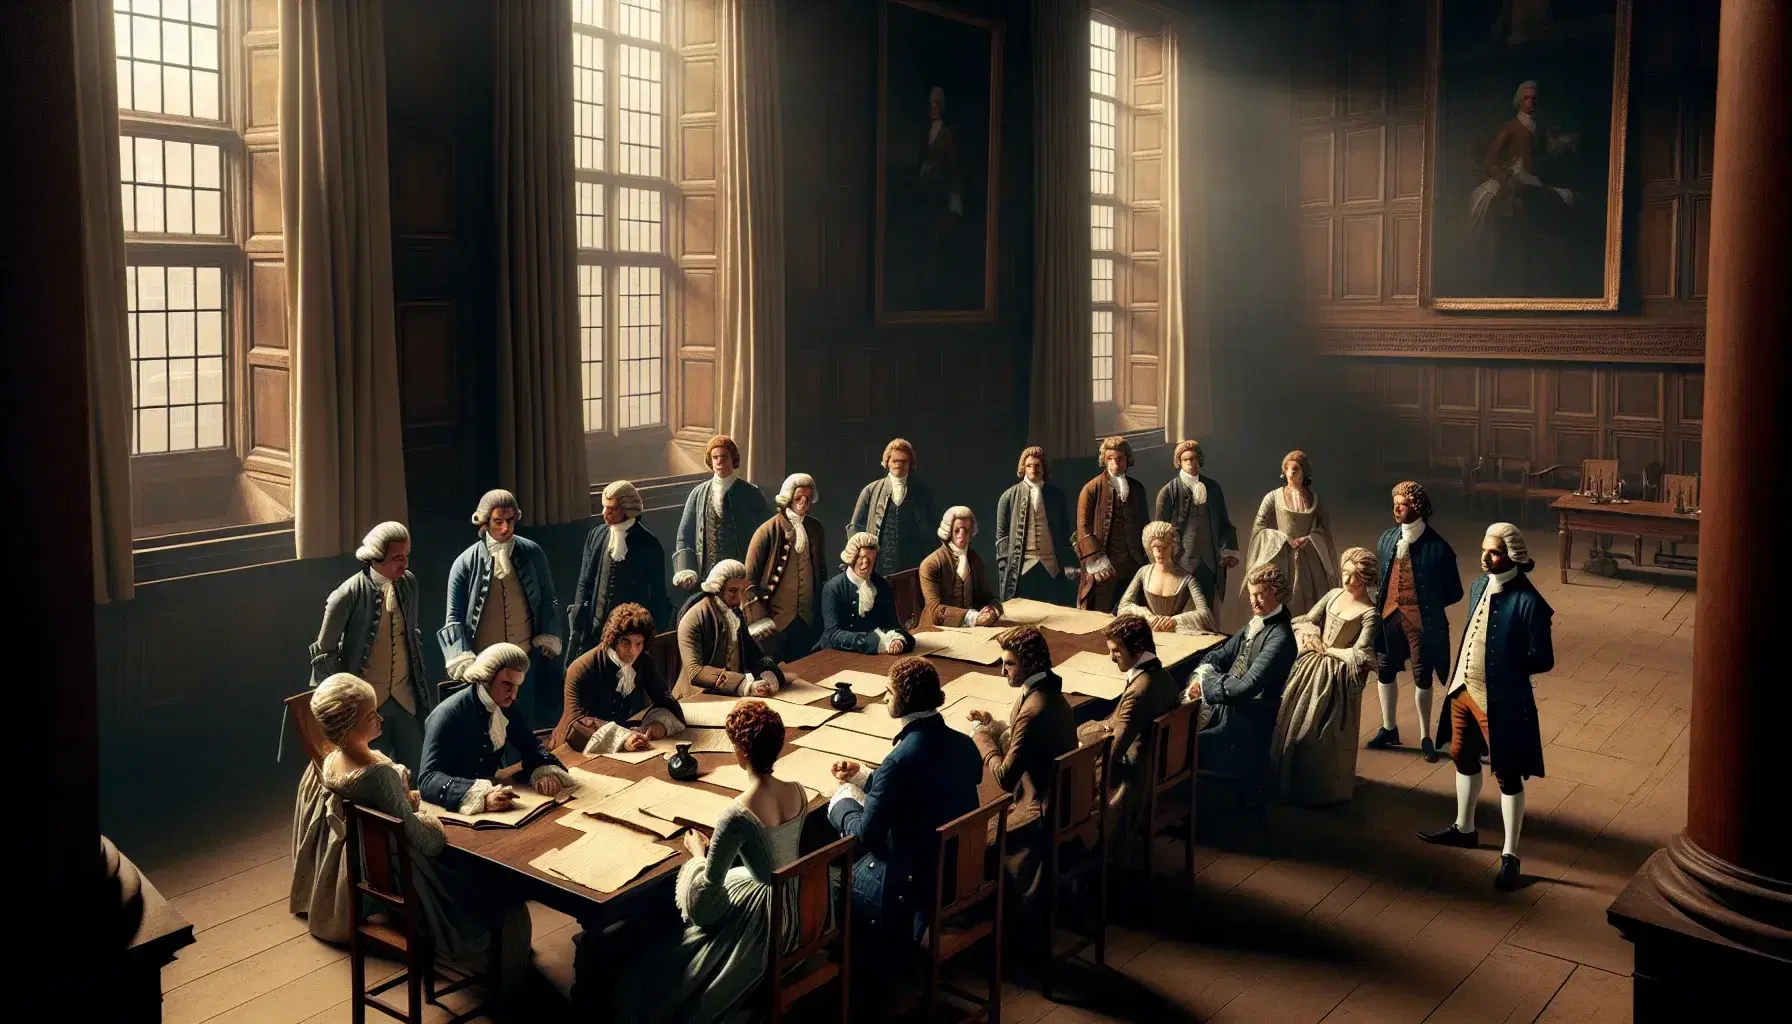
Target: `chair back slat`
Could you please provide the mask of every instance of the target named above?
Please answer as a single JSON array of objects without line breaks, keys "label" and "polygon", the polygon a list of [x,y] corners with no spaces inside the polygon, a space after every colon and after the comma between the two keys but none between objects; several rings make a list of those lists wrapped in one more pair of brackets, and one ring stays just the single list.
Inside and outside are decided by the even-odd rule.
[{"label": "chair back slat", "polygon": [[308,690],[285,698],[283,702],[287,710],[288,716],[297,732],[306,755],[314,765],[321,767],[324,757],[335,748],[326,738],[322,727],[311,708],[312,691]]},{"label": "chair back slat", "polygon": [[345,801],[344,808],[349,820],[350,847],[347,852],[353,888],[393,911],[408,916],[407,899],[410,889],[409,852],[401,820],[374,809]]},{"label": "chair back slat", "polygon": [[[937,854],[935,891],[929,924],[949,919],[990,898],[1001,882],[1000,857],[990,858],[988,849],[1005,835],[1007,814],[1012,802],[1012,795],[1002,794],[998,798],[959,818],[936,829]],[[991,820],[998,822],[992,840]]]},{"label": "chair back slat", "polygon": [[1154,768],[1151,779],[1153,790],[1162,791],[1175,787],[1193,776],[1195,768],[1194,718],[1200,706],[1197,702],[1180,705],[1156,719],[1153,724],[1152,756]]},{"label": "chair back slat", "polygon": [[1697,509],[1701,507],[1699,501],[1700,479],[1699,475],[1681,474],[1663,474],[1659,500],[1673,505],[1677,501],[1683,502],[1686,508]]},{"label": "chair back slat", "polygon": [[[846,836],[773,872],[769,936],[771,944],[765,988],[772,1021],[780,1021],[785,1008],[836,976],[842,982],[842,1008],[850,999],[851,922],[850,903],[852,869],[857,848],[856,837]],[[836,943],[840,946],[833,957],[798,976],[787,976],[790,969]],[[785,919],[787,894],[791,885],[797,886],[794,928]],[[830,883],[837,869],[840,882],[837,894]],[[794,929],[795,934],[789,949],[784,936]]]},{"label": "chair back slat", "polygon": [[1111,738],[1104,736],[1097,741],[1071,751],[1056,758],[1055,779],[1048,818],[1055,843],[1061,843],[1084,832],[1102,815],[1105,803],[1100,767],[1106,760]]},{"label": "chair back slat", "polygon": [[1617,460],[1587,459],[1582,462],[1580,490],[1584,493],[1606,493],[1615,490],[1619,479],[1619,465]]}]

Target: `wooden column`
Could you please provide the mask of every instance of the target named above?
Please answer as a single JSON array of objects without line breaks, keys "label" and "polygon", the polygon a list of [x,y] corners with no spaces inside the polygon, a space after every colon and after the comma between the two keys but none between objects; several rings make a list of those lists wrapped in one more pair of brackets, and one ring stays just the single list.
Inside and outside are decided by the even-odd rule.
[{"label": "wooden column", "polygon": [[1763,540],[1783,528],[1777,499],[1785,474],[1776,468],[1786,434],[1785,353],[1792,326],[1788,252],[1792,239],[1787,190],[1792,112],[1787,99],[1789,5],[1782,0],[1723,0],[1720,28],[1707,326],[1701,535],[1689,755],[1688,827],[1648,861],[1610,908],[1609,917],[1636,945],[1635,1020],[1681,1019],[1742,1000],[1768,1006],[1770,979],[1792,977],[1792,849],[1783,840],[1787,767],[1780,755],[1788,713],[1784,648],[1768,617],[1785,603],[1782,575],[1764,560]]}]

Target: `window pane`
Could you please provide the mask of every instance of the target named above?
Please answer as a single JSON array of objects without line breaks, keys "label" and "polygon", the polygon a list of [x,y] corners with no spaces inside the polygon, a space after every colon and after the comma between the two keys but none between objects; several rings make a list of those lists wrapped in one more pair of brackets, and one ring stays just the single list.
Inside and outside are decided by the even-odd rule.
[{"label": "window pane", "polygon": [[1117,33],[1114,26],[1092,20],[1090,26],[1091,46],[1090,50],[1091,72],[1090,90],[1097,94],[1111,97],[1116,95],[1117,55]]},{"label": "window pane", "polygon": [[1091,248],[1096,251],[1112,251],[1114,247],[1114,207],[1096,203],[1091,209]]},{"label": "window pane", "polygon": [[643,252],[660,252],[662,248],[661,194],[655,190],[628,188],[618,188],[618,231],[617,248],[624,251]]},{"label": "window pane", "polygon": [[1097,310],[1092,313],[1092,399],[1097,402],[1112,402],[1114,398],[1114,354],[1113,311]]},{"label": "window pane", "polygon": [[622,267],[617,269],[619,292],[618,340],[619,352],[619,383],[618,426],[624,429],[662,423],[662,399],[663,342],[661,270],[651,267]]},{"label": "window pane", "polygon": [[134,453],[182,451],[224,446],[225,365],[221,270],[215,267],[171,266],[139,266],[127,268],[127,319],[132,342]]},{"label": "window pane", "polygon": [[618,168],[622,173],[654,177],[661,177],[663,91],[661,53],[656,50],[622,44],[619,49],[619,131]]},{"label": "window pane", "polygon": [[1091,191],[1098,195],[1112,195],[1115,190],[1116,150],[1117,146],[1116,119],[1116,105],[1113,101],[1090,97],[1090,147]]},{"label": "window pane", "polygon": [[604,27],[603,16],[604,0],[570,0],[573,24],[600,28]]},{"label": "window pane", "polygon": [[662,40],[662,0],[619,0],[619,29],[622,34],[657,43]]},{"label": "window pane", "polygon": [[1112,303],[1114,299],[1114,260],[1110,258],[1096,257],[1091,260],[1091,301],[1097,303]]},{"label": "window pane", "polygon": [[605,268],[583,265],[578,268],[581,350],[582,392],[585,430],[594,431],[603,429],[604,369],[605,362],[604,315],[604,282]]},{"label": "window pane", "polygon": [[606,89],[604,40],[596,36],[575,32],[573,37],[574,95],[574,166],[580,169],[605,170],[605,115]]},{"label": "window pane", "polygon": [[170,0],[166,3],[115,0],[115,41],[121,109],[218,121],[221,117],[220,84],[221,54],[216,0]]},{"label": "window pane", "polygon": [[576,244],[578,248],[596,250],[606,248],[605,229],[605,190],[602,184],[587,182],[578,182],[576,192]]},{"label": "window pane", "polygon": [[132,157],[121,157],[121,176],[127,191],[134,189],[136,196],[125,204],[123,227],[128,232],[215,236],[222,235],[222,195],[219,168],[221,158],[219,146],[142,137],[121,137],[121,155],[128,149]]}]

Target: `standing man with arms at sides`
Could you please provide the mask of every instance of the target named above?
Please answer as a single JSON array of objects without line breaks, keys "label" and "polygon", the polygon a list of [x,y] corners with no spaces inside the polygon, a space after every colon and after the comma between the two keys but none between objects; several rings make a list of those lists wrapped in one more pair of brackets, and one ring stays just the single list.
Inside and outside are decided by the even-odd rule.
[{"label": "standing man with arms at sides", "polygon": [[574,603],[569,611],[570,635],[566,659],[569,664],[597,644],[613,609],[631,603],[643,606],[653,618],[657,629],[671,629],[671,612],[666,586],[666,561],[662,544],[639,520],[644,508],[638,489],[628,480],[617,480],[604,487],[600,522],[591,527],[584,546]]},{"label": "standing man with arms at sides", "polygon": [[883,576],[915,568],[936,547],[932,534],[938,519],[931,493],[925,483],[914,476],[916,459],[913,446],[905,439],[895,438],[886,445],[882,459],[887,475],[866,485],[859,494],[847,530],[848,538],[865,531],[876,537],[879,555],[876,571]]},{"label": "standing man with arms at sides", "polygon": [[[1398,673],[1410,658],[1422,752],[1428,763],[1439,759],[1431,733],[1432,684],[1449,662],[1447,607],[1463,599],[1455,552],[1445,539],[1427,526],[1433,506],[1422,484],[1406,480],[1392,488],[1394,526],[1382,534],[1377,547],[1377,561],[1387,569],[1375,598],[1381,621],[1376,643],[1381,660],[1378,672],[1382,726],[1366,745],[1368,749],[1383,749],[1400,744],[1396,714]],[[1448,714],[1439,716],[1439,739],[1449,741]]]},{"label": "standing man with arms at sides", "polygon": [[686,498],[680,522],[674,560],[673,586],[691,592],[719,561],[727,560],[744,561],[753,531],[770,516],[770,509],[759,489],[736,474],[741,461],[739,448],[729,436],[719,435],[711,438],[705,452],[713,477],[695,486]]},{"label": "standing man with arms at sides", "polygon": [[422,746],[422,723],[436,703],[434,689],[428,682],[423,665],[417,580],[408,568],[412,541],[404,524],[388,521],[370,530],[355,553],[363,568],[329,595],[319,636],[310,649],[313,689],[338,672],[357,676],[374,688],[376,710],[386,723],[372,746],[412,770],[419,766]]},{"label": "standing man with arms at sides", "polygon": [[1224,597],[1227,571],[1238,564],[1237,532],[1229,518],[1223,490],[1217,481],[1202,475],[1205,461],[1204,451],[1197,440],[1183,440],[1174,448],[1172,462],[1178,474],[1157,493],[1153,520],[1171,524],[1181,542],[1179,564],[1182,570],[1193,578],[1217,621]]},{"label": "standing man with arms at sides", "polygon": [[809,514],[818,500],[815,482],[810,474],[797,473],[786,478],[776,499],[777,512],[757,529],[752,538],[746,560],[747,574],[758,594],[765,616],[752,622],[750,631],[766,652],[781,662],[793,661],[811,653],[821,630],[820,592],[827,577],[824,529],[819,519]]},{"label": "standing man with arms at sides", "polygon": [[1521,531],[1507,522],[1489,526],[1481,548],[1481,563],[1486,574],[1474,580],[1470,593],[1471,612],[1450,686],[1450,756],[1455,765],[1458,803],[1456,822],[1440,830],[1420,834],[1421,839],[1431,844],[1472,848],[1478,844],[1475,810],[1483,782],[1481,756],[1488,755],[1499,790],[1505,836],[1495,888],[1506,892],[1518,887],[1521,866],[1516,853],[1525,807],[1524,778],[1544,775],[1541,735],[1531,677],[1553,669],[1552,608],[1527,578],[1534,566]]},{"label": "standing man with arms at sides", "polygon": [[1072,523],[1067,499],[1061,488],[1050,482],[1049,462],[1043,447],[1033,446],[1022,451],[1016,473],[1021,481],[1007,489],[998,500],[996,521],[997,599],[1004,602],[1019,597],[1068,606],[1075,602],[1075,582],[1080,573],[1071,539]]},{"label": "standing man with arms at sides", "polygon": [[[462,679],[478,654],[497,643],[509,643],[531,654],[530,680],[552,693],[532,698],[542,707],[550,705],[559,697],[558,659],[562,651],[565,622],[545,553],[536,543],[515,534],[522,516],[516,498],[508,490],[494,489],[483,495],[471,520],[481,536],[455,559],[448,578],[445,624],[437,633],[451,679]],[[558,718],[556,709],[545,717]]]},{"label": "standing man with arms at sides", "polygon": [[1127,475],[1134,461],[1130,443],[1120,436],[1106,438],[1098,449],[1102,472],[1086,484],[1080,492],[1077,509],[1077,531],[1073,543],[1083,571],[1078,597],[1078,607],[1112,614],[1124,589],[1145,563],[1142,535],[1147,520],[1143,488]]}]

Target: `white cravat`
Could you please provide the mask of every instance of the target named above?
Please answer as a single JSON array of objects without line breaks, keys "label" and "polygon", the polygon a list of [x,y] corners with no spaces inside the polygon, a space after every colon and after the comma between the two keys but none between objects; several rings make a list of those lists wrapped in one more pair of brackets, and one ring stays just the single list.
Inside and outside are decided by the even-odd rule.
[{"label": "white cravat", "polygon": [[1479,602],[1472,612],[1457,666],[1448,693],[1455,693],[1470,685],[1471,679],[1479,686],[1484,686],[1487,622],[1491,597],[1500,592],[1520,571],[1515,567],[1502,573],[1489,575],[1487,585]]},{"label": "white cravat", "polygon": [[627,533],[635,524],[637,520],[633,518],[627,518],[622,523],[609,527],[607,550],[608,556],[612,562],[618,562],[626,560],[628,552],[627,539]]},{"label": "white cravat", "polygon": [[1528,130],[1535,132],[1535,122],[1533,116],[1523,112],[1519,112],[1515,118]]},{"label": "white cravat", "polygon": [[636,688],[635,680],[636,676],[635,667],[631,664],[624,664],[616,653],[614,649],[605,651],[609,660],[618,670],[616,685],[616,692],[618,696],[626,698],[632,695]]},{"label": "white cravat", "polygon": [[488,535],[486,542],[488,551],[495,563],[495,577],[500,579],[508,577],[513,571],[511,554],[514,543],[514,538],[501,543],[491,540]]},{"label": "white cravat", "polygon": [[891,499],[896,505],[901,506],[906,498],[908,486],[906,477],[899,477],[892,473],[888,477],[891,495]]},{"label": "white cravat", "polygon": [[1127,500],[1129,493],[1129,480],[1125,474],[1115,475],[1110,473],[1109,478],[1118,500],[1123,502]]},{"label": "white cravat", "polygon": [[1410,523],[1399,523],[1400,534],[1395,555],[1396,559],[1406,558],[1411,544],[1423,534],[1427,527],[1426,520],[1420,519]]},{"label": "white cravat", "polygon": [[1177,474],[1181,482],[1192,493],[1194,504],[1205,504],[1208,500],[1206,486],[1197,473],[1192,475],[1180,469]]},{"label": "white cravat", "polygon": [[494,751],[501,750],[506,743],[508,732],[508,721],[503,711],[490,696],[485,684],[474,684],[479,701],[491,714],[488,726],[488,735]]},{"label": "white cravat", "polygon": [[387,577],[375,570],[370,570],[371,578],[381,587],[383,609],[388,613],[397,609],[398,604],[395,586],[396,581]]},{"label": "white cravat", "polygon": [[968,581],[968,549],[948,543],[956,562],[956,573],[960,581]]},{"label": "white cravat", "polygon": [[1280,612],[1282,606],[1278,605],[1270,610],[1266,615],[1254,616],[1247,625],[1245,637],[1247,643],[1259,633],[1263,627],[1266,618],[1272,617]]},{"label": "white cravat", "polygon": [[786,509],[784,514],[794,528],[794,538],[793,545],[796,553],[801,554],[805,553],[807,549],[807,535],[804,523],[805,517],[796,513],[794,510]]},{"label": "white cravat", "polygon": [[737,475],[731,473],[725,476],[717,475],[712,479],[709,496],[711,509],[718,516],[722,515],[723,501],[728,489],[736,483],[738,479]]},{"label": "white cravat", "polygon": [[862,616],[869,615],[875,605],[876,593],[875,589],[868,578],[860,577],[853,568],[848,567],[845,574],[857,585],[858,601],[858,613]]},{"label": "white cravat", "polygon": [[1144,673],[1152,663],[1159,661],[1158,656],[1150,651],[1139,655],[1133,665],[1126,673],[1125,682],[1129,684],[1138,676]]}]

